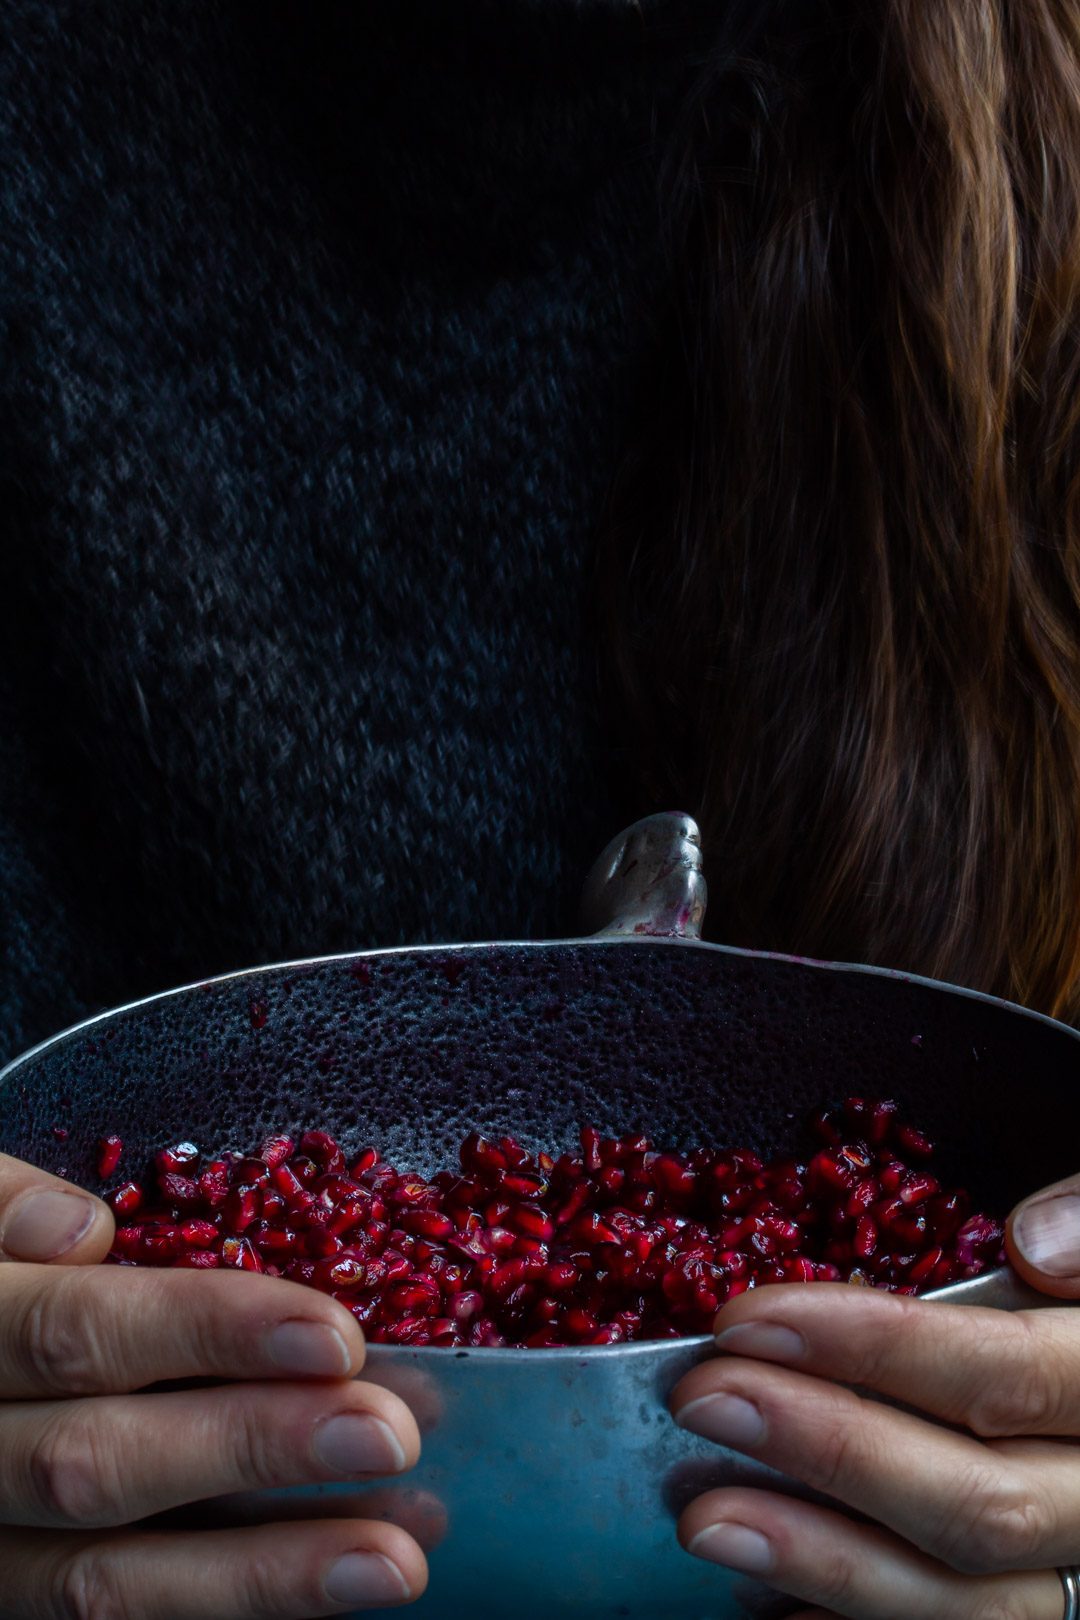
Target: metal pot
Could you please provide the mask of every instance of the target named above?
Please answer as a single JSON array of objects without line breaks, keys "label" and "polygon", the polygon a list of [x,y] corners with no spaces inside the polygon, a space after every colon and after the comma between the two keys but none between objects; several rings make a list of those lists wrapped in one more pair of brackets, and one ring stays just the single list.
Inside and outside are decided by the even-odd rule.
[{"label": "metal pot", "polygon": [[[570,1149],[583,1120],[614,1134],[642,1128],[663,1145],[734,1141],[769,1151],[797,1141],[803,1113],[820,1100],[853,1092],[888,1093],[938,1138],[950,1178],[967,1185],[982,1206],[1003,1212],[1023,1194],[1075,1170],[1073,1134],[1052,1128],[1077,1091],[1080,1049],[1074,1029],[1000,1000],[902,973],[739,950],[699,940],[705,897],[697,829],[687,816],[665,815],[639,823],[610,844],[588,878],[585,939],[396,949],[257,968],[155,996],[82,1023],[20,1057],[0,1074],[0,1146],[92,1188],[95,1140],[108,1129],[129,1143],[129,1164],[169,1139],[192,1138],[205,1149],[247,1148],[264,1133],[319,1123],[352,1144],[371,1139],[391,1160],[429,1173],[447,1164],[468,1129],[517,1134],[530,1148]],[[409,1526],[432,1550],[430,1590],[411,1613],[440,1620],[620,1616],[643,1620],[710,1620],[788,1611],[757,1584],[685,1556],[673,1538],[674,1515],[699,1491],[730,1481],[766,1480],[798,1492],[793,1482],[675,1428],[664,1403],[678,1377],[713,1350],[707,1337],[586,1349],[462,1351],[371,1346],[365,1375],[401,1392],[419,1415],[424,1455],[405,1483],[358,1492],[353,1485],[276,1493],[206,1507],[210,1522],[332,1509],[338,1490]],[[1014,1278],[1003,1274],[939,1293],[960,1299],[975,1289],[996,1304],[1028,1302]]]}]

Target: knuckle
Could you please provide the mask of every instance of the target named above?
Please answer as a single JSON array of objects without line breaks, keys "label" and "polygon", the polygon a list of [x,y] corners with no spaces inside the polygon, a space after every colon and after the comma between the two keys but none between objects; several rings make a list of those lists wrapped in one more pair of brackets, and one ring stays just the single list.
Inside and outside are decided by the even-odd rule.
[{"label": "knuckle", "polygon": [[139,1620],[130,1597],[126,1592],[116,1563],[97,1547],[80,1549],[61,1562],[56,1573],[56,1598],[54,1608],[62,1620]]},{"label": "knuckle", "polygon": [[[287,1424],[282,1424],[280,1429],[267,1412],[260,1392],[254,1393],[236,1404],[227,1441],[235,1469],[244,1482],[258,1487],[269,1487],[288,1482],[289,1469],[285,1465],[286,1456],[291,1450],[292,1432]],[[296,1459],[294,1454],[291,1474],[296,1475]]]},{"label": "knuckle", "polygon": [[54,1394],[95,1393],[103,1388],[103,1370],[95,1326],[95,1316],[79,1273],[57,1270],[56,1277],[49,1277],[28,1303],[18,1339],[17,1350],[28,1376],[39,1390]]},{"label": "knuckle", "polygon": [[1008,1593],[994,1590],[977,1600],[977,1606],[972,1612],[972,1620],[1019,1620],[1013,1596]]},{"label": "knuckle", "polygon": [[813,1484],[827,1492],[834,1492],[855,1473],[862,1474],[865,1464],[856,1432],[846,1420],[850,1414],[838,1411],[834,1420],[817,1439]]},{"label": "knuckle", "polygon": [[70,1408],[48,1423],[32,1446],[27,1466],[31,1492],[47,1522],[66,1527],[101,1527],[122,1524],[126,1517],[121,1469],[113,1442],[85,1413]]},{"label": "knuckle", "polygon": [[1036,1562],[1043,1531],[1039,1509],[1030,1493],[1011,1481],[999,1482],[989,1486],[984,1477],[965,1491],[946,1527],[941,1550],[947,1564],[963,1574],[991,1574],[1025,1568]]},{"label": "knuckle", "polygon": [[813,1601],[822,1607],[839,1612],[850,1612],[856,1597],[856,1573],[851,1561],[836,1549],[831,1549],[827,1557],[815,1572]]},{"label": "knuckle", "polygon": [[[238,1603],[235,1611],[239,1620],[243,1620],[243,1615],[257,1616],[261,1620],[284,1620],[295,1613],[298,1607],[296,1593],[287,1582],[283,1582],[281,1568],[275,1559],[253,1558],[242,1569],[243,1610],[241,1615]],[[321,1606],[319,1595],[312,1594],[315,1606]]]},{"label": "knuckle", "polygon": [[970,1395],[962,1418],[967,1426],[981,1439],[1057,1432],[1071,1402],[1050,1346],[1045,1340],[1042,1329],[1018,1313],[999,1327],[985,1348],[992,1360]]},{"label": "knuckle", "polygon": [[976,1436],[984,1439],[1042,1433],[1053,1426],[1058,1403],[1047,1384],[1041,1379],[1034,1379],[1027,1383],[1013,1383],[989,1386],[975,1395],[968,1413],[967,1425]]}]

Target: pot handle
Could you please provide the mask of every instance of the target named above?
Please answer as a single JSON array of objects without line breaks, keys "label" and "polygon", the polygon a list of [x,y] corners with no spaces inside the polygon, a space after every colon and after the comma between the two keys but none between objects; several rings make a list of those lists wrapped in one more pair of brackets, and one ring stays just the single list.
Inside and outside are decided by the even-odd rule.
[{"label": "pot handle", "polygon": [[596,936],[662,936],[692,940],[699,939],[708,896],[703,872],[700,832],[693,818],[681,812],[664,812],[645,817],[615,836],[588,872],[583,891],[580,920],[586,933]]}]

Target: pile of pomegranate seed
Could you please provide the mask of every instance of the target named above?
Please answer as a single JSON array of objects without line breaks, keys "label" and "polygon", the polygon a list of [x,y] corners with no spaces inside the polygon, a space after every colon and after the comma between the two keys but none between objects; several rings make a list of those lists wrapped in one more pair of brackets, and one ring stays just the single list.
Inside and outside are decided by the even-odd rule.
[{"label": "pile of pomegranate seed", "polygon": [[[966,1193],[944,1189],[929,1169],[931,1143],[897,1118],[895,1103],[852,1098],[811,1121],[819,1146],[807,1159],[761,1157],[741,1149],[697,1148],[687,1154],[655,1151],[646,1137],[603,1138],[591,1126],[582,1129],[580,1153],[530,1156],[512,1137],[491,1141],[473,1132],[460,1147],[461,1168],[426,1179],[385,1164],[370,1146],[349,1159],[324,1130],[267,1139],[251,1157],[232,1152],[205,1163],[191,1142],[161,1150],[146,1184],[128,1180],[106,1195],[117,1219],[113,1262],[196,1268],[232,1267],[286,1278],[319,1288],[348,1305],[372,1341],[444,1347],[594,1345],[706,1333],[722,1302],[761,1283],[832,1280],[915,1293],[976,1275],[1002,1258],[1003,1224],[971,1210]],[[117,1169],[122,1144],[109,1136],[101,1142],[99,1168],[104,1179]]]}]

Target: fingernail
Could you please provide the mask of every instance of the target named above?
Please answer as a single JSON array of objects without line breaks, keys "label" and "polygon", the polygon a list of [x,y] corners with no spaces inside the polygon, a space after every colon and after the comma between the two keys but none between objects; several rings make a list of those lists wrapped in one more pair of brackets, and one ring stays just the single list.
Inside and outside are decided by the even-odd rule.
[{"label": "fingernail", "polygon": [[405,1454],[396,1436],[386,1423],[370,1414],[346,1413],[322,1421],[316,1428],[313,1438],[313,1447],[317,1457],[326,1467],[343,1474],[400,1472],[405,1466]]},{"label": "fingernail", "polygon": [[28,1261],[48,1261],[66,1253],[87,1233],[96,1218],[98,1205],[90,1199],[73,1192],[42,1190],[23,1198],[16,1206],[3,1232],[2,1248],[11,1258]]},{"label": "fingernail", "polygon": [[765,1430],[764,1419],[756,1406],[743,1398],[729,1394],[714,1394],[691,1401],[674,1415],[680,1426],[714,1442],[739,1449],[756,1444],[763,1437]]},{"label": "fingernail", "polygon": [[401,1602],[411,1596],[410,1590],[399,1568],[384,1555],[375,1553],[351,1553],[340,1558],[329,1569],[324,1581],[324,1589],[327,1599],[335,1604],[372,1606],[376,1604]]},{"label": "fingernail", "polygon": [[758,1531],[736,1523],[722,1522],[710,1526],[698,1533],[689,1543],[687,1549],[692,1555],[718,1563],[747,1574],[765,1574],[773,1568],[775,1560],[771,1542]]},{"label": "fingernail", "polygon": [[1062,1277],[1080,1273],[1080,1197],[1074,1194],[1062,1194],[1027,1205],[1019,1211],[1013,1223],[1012,1236],[1017,1248],[1028,1262],[1050,1276]]},{"label": "fingernail", "polygon": [[804,1358],[808,1349],[806,1340],[800,1332],[780,1324],[756,1322],[735,1325],[722,1331],[716,1338],[717,1347],[727,1352],[788,1362]]},{"label": "fingernail", "polygon": [[342,1376],[350,1372],[351,1360],[348,1348],[342,1335],[330,1325],[313,1321],[290,1320],[278,1324],[268,1333],[265,1344],[269,1359],[281,1370],[305,1376]]}]

